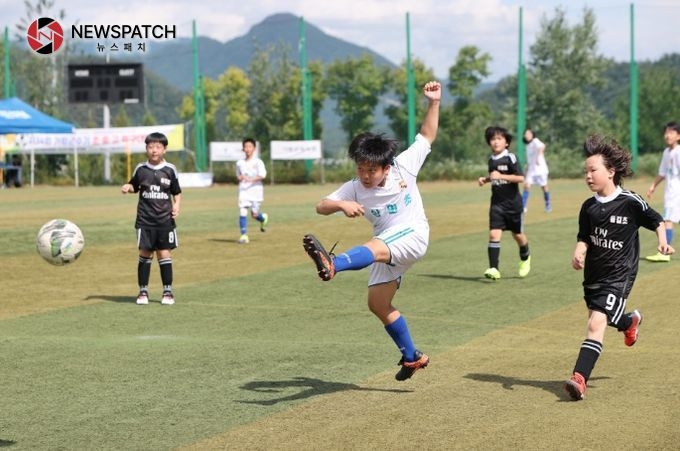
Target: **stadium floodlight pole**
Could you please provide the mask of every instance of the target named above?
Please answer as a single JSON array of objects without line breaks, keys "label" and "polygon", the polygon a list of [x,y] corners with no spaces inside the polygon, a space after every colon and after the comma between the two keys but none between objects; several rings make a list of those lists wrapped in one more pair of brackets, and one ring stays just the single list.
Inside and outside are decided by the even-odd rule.
[{"label": "stadium floodlight pole", "polygon": [[410,18],[409,13],[406,13],[406,45],[407,47],[406,52],[407,92],[408,124],[408,143],[412,143],[415,138],[416,123],[415,122],[415,80],[413,67],[411,59],[410,40]]},{"label": "stadium floodlight pole", "polygon": [[[308,69],[307,60],[306,37],[305,22],[303,17],[300,17],[299,24],[299,47],[300,59],[301,81],[301,90],[303,117],[303,140],[309,140],[313,139],[312,115],[311,88],[311,76]],[[312,160],[305,160],[305,177],[308,182],[311,173],[313,162]]]},{"label": "stadium floodlight pole", "polygon": [[8,32],[8,28],[6,25],[4,32],[4,87],[4,98],[10,98],[10,54]]},{"label": "stadium floodlight pole", "polygon": [[638,72],[634,54],[634,4],[630,3],[630,8],[630,125],[630,147],[632,154],[632,169],[636,172],[638,159],[638,76]]},{"label": "stadium floodlight pole", "polygon": [[523,50],[523,8],[519,7],[519,41],[518,64],[518,77],[517,81],[518,85],[517,114],[517,126],[516,151],[520,164],[523,166],[525,162],[525,146],[522,138],[526,124],[526,73],[522,58]]}]

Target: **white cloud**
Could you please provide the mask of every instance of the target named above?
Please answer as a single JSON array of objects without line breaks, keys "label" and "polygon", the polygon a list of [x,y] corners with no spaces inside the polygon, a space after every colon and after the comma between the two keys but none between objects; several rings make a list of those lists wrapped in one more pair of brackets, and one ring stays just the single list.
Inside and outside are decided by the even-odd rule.
[{"label": "white cloud", "polygon": [[[190,36],[194,19],[199,35],[209,36],[222,42],[244,35],[253,26],[275,13],[287,12],[304,17],[305,21],[336,37],[372,49],[397,64],[404,60],[406,53],[406,12],[410,17],[411,52],[413,56],[421,59],[441,77],[446,75],[460,48],[466,45],[474,45],[492,56],[492,81],[516,72],[519,40],[518,32],[519,8],[523,6],[524,60],[528,60],[529,50],[544,16],[552,17],[558,5],[565,11],[570,24],[580,23],[584,6],[590,4],[597,18],[600,53],[620,61],[627,61],[630,49],[629,19],[630,0],[609,0],[606,6],[587,0],[437,0],[337,0],[330,2],[315,0],[292,0],[282,3],[278,0],[250,0],[237,3],[197,2],[186,0],[118,0],[111,2],[84,0],[55,0],[55,10],[65,9],[67,20],[100,24],[175,24],[180,36]],[[635,0],[636,56],[638,60],[658,59],[661,55],[680,50],[680,33],[675,31],[680,13],[680,2],[676,0]],[[0,8],[3,12],[0,25],[9,26],[13,34],[16,22],[26,14],[23,4],[15,0],[0,0]]]}]

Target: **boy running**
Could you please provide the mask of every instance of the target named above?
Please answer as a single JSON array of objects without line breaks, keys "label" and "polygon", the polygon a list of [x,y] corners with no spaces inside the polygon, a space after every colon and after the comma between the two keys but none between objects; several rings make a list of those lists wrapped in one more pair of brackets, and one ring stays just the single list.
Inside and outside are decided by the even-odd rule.
[{"label": "boy running", "polygon": [[585,157],[585,180],[589,188],[595,195],[584,202],[580,210],[577,242],[572,259],[572,267],[577,270],[584,269],[583,289],[585,302],[589,313],[586,337],[582,343],[571,378],[565,383],[565,389],[572,400],[584,399],[588,379],[603,349],[604,334],[608,324],[623,333],[625,346],[633,346],[638,338],[638,329],[642,321],[642,315],[637,309],[625,315],[626,304],[638,271],[639,251],[639,228],[643,227],[656,232],[658,243],[657,250],[665,256],[675,252],[667,243],[663,218],[638,195],[622,188],[622,178],[632,174],[630,153],[613,141],[595,135],[588,137],[584,145]]},{"label": "boy running", "polygon": [[516,155],[508,151],[513,136],[504,127],[492,126],[485,129],[485,140],[493,152],[488,161],[488,176],[478,178],[479,187],[491,182],[491,199],[489,213],[489,238],[487,250],[489,267],[484,273],[485,277],[492,280],[497,280],[501,278],[499,267],[502,232],[509,229],[519,248],[519,255],[520,259],[518,271],[519,277],[523,278],[529,274],[531,267],[531,259],[527,237],[523,230],[523,207],[522,198],[519,191],[519,184],[525,180]]}]

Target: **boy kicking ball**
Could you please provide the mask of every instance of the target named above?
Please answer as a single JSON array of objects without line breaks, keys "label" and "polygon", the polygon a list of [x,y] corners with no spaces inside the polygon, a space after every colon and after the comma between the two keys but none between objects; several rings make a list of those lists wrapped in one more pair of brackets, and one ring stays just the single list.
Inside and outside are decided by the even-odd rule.
[{"label": "boy kicking ball", "polygon": [[392,303],[405,272],[425,255],[429,240],[429,227],[420,193],[416,183],[418,173],[430,151],[438,129],[441,86],[439,82],[431,81],[424,85],[423,92],[428,104],[424,119],[415,141],[407,150],[396,156],[398,142],[379,134],[363,133],[355,137],[349,148],[349,156],[356,164],[357,178],[344,184],[317,204],[316,209],[318,214],[327,215],[342,211],[348,218],[363,216],[373,225],[373,238],[338,255],[328,252],[314,235],[304,235],[303,247],[314,262],[319,276],[324,282],[333,279],[337,273],[348,270],[358,270],[370,266],[368,289],[368,305],[370,310],[383,324],[386,331],[401,352],[400,369],[395,378],[400,381],[408,380],[418,369],[428,366],[429,357],[415,347],[405,319]]}]

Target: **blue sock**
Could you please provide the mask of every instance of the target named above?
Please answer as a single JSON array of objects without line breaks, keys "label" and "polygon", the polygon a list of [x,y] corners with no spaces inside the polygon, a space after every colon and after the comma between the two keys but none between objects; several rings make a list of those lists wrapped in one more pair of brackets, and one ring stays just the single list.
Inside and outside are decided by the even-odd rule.
[{"label": "blue sock", "polygon": [[667,244],[670,245],[671,245],[674,235],[674,230],[671,228],[667,228],[666,231]]},{"label": "blue sock", "polygon": [[546,208],[549,208],[551,204],[550,201],[550,193],[548,192],[544,192],[544,199]]},{"label": "blue sock", "polygon": [[526,208],[528,200],[530,193],[528,190],[524,190],[522,194],[523,209],[524,208]]},{"label": "blue sock", "polygon": [[415,361],[415,347],[411,338],[405,318],[401,315],[397,320],[390,324],[385,326],[387,332],[393,340],[402,354],[405,361]]},{"label": "blue sock", "polygon": [[371,251],[365,246],[356,246],[341,254],[335,256],[334,263],[336,271],[352,270],[356,270],[364,268],[368,266],[374,262],[374,257]]},{"label": "blue sock", "polygon": [[264,222],[264,215],[263,217],[262,213],[258,213],[258,217],[257,215],[256,220],[260,222]]},{"label": "blue sock", "polygon": [[245,216],[240,216],[239,218],[239,222],[240,230],[241,234],[246,234],[247,230],[247,217]]}]

